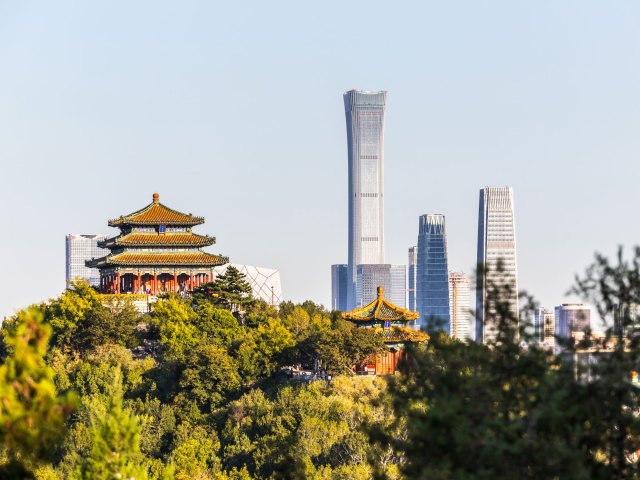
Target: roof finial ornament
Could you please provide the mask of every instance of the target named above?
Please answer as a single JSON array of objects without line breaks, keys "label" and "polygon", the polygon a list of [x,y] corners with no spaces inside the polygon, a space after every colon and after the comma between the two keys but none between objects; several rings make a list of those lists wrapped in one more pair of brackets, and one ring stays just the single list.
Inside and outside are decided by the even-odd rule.
[{"label": "roof finial ornament", "polygon": [[378,286],[377,289],[377,294],[378,298],[382,298],[384,293],[384,286]]},{"label": "roof finial ornament", "polygon": [[157,193],[153,193],[153,203],[158,204],[159,202],[159,194]]}]

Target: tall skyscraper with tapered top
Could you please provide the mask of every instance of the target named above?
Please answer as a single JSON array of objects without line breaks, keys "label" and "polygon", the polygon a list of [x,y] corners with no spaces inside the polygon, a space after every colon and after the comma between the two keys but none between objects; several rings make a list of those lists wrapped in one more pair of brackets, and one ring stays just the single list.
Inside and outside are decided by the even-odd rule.
[{"label": "tall skyscraper with tapered top", "polygon": [[[495,338],[497,332],[496,313],[496,302],[508,302],[510,310],[517,323],[518,315],[518,294],[515,227],[513,196],[513,190],[509,187],[486,187],[480,190],[479,207],[477,257],[476,316],[476,341],[486,343]],[[493,287],[501,294],[497,297],[489,294]]]},{"label": "tall skyscraper with tapered top", "polygon": [[449,333],[450,329],[449,288],[447,246],[444,214],[426,214],[419,217],[419,227],[417,259],[416,294],[417,309],[420,314],[421,326],[442,330]]},{"label": "tall skyscraper with tapered top", "polygon": [[356,307],[357,266],[363,264],[384,264],[384,177],[383,173],[384,157],[384,126],[387,91],[374,92],[351,90],[344,94],[348,150],[348,262],[347,303],[348,311]]}]

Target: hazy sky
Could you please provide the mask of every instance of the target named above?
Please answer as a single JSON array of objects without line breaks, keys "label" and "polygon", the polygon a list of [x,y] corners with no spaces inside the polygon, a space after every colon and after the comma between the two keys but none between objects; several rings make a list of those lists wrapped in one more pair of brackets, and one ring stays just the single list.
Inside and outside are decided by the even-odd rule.
[{"label": "hazy sky", "polygon": [[529,1],[348,2],[41,1],[0,1],[0,209],[1,241],[0,316],[59,293],[64,287],[64,236],[68,233],[113,233],[106,220],[145,206],[157,190],[166,206],[206,217],[206,224],[196,230],[219,239],[210,250],[229,256],[233,262],[280,268],[285,298],[330,302],[330,264],[347,261],[347,154],[342,92],[352,88],[388,91],[385,155],[386,261],[405,264],[408,247],[417,241],[418,215],[444,212],[447,220],[450,267],[470,272],[475,262],[478,189],[485,185],[510,185],[514,188],[520,285],[549,306],[561,303],[575,273],[589,263],[595,250],[612,253],[617,245],[639,243],[638,197],[640,142],[640,3],[636,1]]}]

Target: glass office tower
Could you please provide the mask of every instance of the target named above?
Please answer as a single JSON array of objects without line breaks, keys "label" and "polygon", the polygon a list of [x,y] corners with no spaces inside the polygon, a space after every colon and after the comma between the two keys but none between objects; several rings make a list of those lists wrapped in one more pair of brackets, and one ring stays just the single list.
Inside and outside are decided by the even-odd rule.
[{"label": "glass office tower", "polygon": [[99,234],[70,234],[65,237],[66,255],[66,278],[67,284],[73,280],[78,279],[84,279],[94,286],[100,286],[100,274],[98,269],[86,267],[85,261],[104,256],[109,253],[109,250],[98,247],[98,241],[107,239],[109,235]]},{"label": "glass office tower", "polygon": [[[486,187],[480,190],[478,230],[477,261],[476,310],[476,341],[485,343],[496,337],[497,327],[495,315],[495,300],[503,301],[508,303],[514,317],[518,319],[518,296],[515,225],[513,201],[513,193],[511,187]],[[495,287],[501,292],[501,296],[496,299],[487,296],[491,287]]]},{"label": "glass office tower", "polygon": [[408,254],[408,261],[407,278],[408,282],[407,295],[407,308],[412,311],[417,311],[416,302],[416,278],[417,268],[416,270],[417,262],[417,246],[409,247]]},{"label": "glass office tower", "polygon": [[343,94],[346,119],[348,150],[348,193],[349,197],[348,218],[348,300],[347,311],[356,306],[356,282],[357,266],[361,264],[384,264],[384,218],[383,197],[384,123],[387,92],[372,92],[352,90]]},{"label": "glass office tower", "polygon": [[416,300],[421,322],[421,327],[442,330],[446,332],[450,332],[449,287],[447,249],[445,225],[445,216],[438,214],[429,214],[420,216],[419,223],[419,228],[417,262],[417,285]]},{"label": "glass office tower", "polygon": [[348,271],[348,264],[335,264],[331,266],[332,289],[331,308],[332,310],[347,311],[347,293]]},{"label": "glass office tower", "polygon": [[380,285],[384,287],[385,295],[391,302],[400,307],[405,308],[406,302],[406,265],[376,264],[362,264],[357,266],[356,272],[357,276],[356,287],[356,307],[363,307],[377,298],[377,289]]}]

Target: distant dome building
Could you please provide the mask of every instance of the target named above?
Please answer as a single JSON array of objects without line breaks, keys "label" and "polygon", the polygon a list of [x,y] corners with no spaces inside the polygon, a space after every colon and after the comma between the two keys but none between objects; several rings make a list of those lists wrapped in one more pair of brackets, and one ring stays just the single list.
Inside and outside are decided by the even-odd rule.
[{"label": "distant dome building", "polygon": [[142,293],[155,294],[165,292],[189,291],[198,286],[214,279],[214,267],[228,263],[228,258],[203,252],[203,247],[215,244],[215,238],[191,232],[193,227],[204,223],[204,218],[182,213],[160,203],[158,194],[154,192],[152,203],[137,211],[109,221],[107,225],[121,229],[119,235],[99,242],[98,246],[109,250],[110,254],[86,262],[87,267],[98,269],[100,274],[99,290],[105,294]]}]

